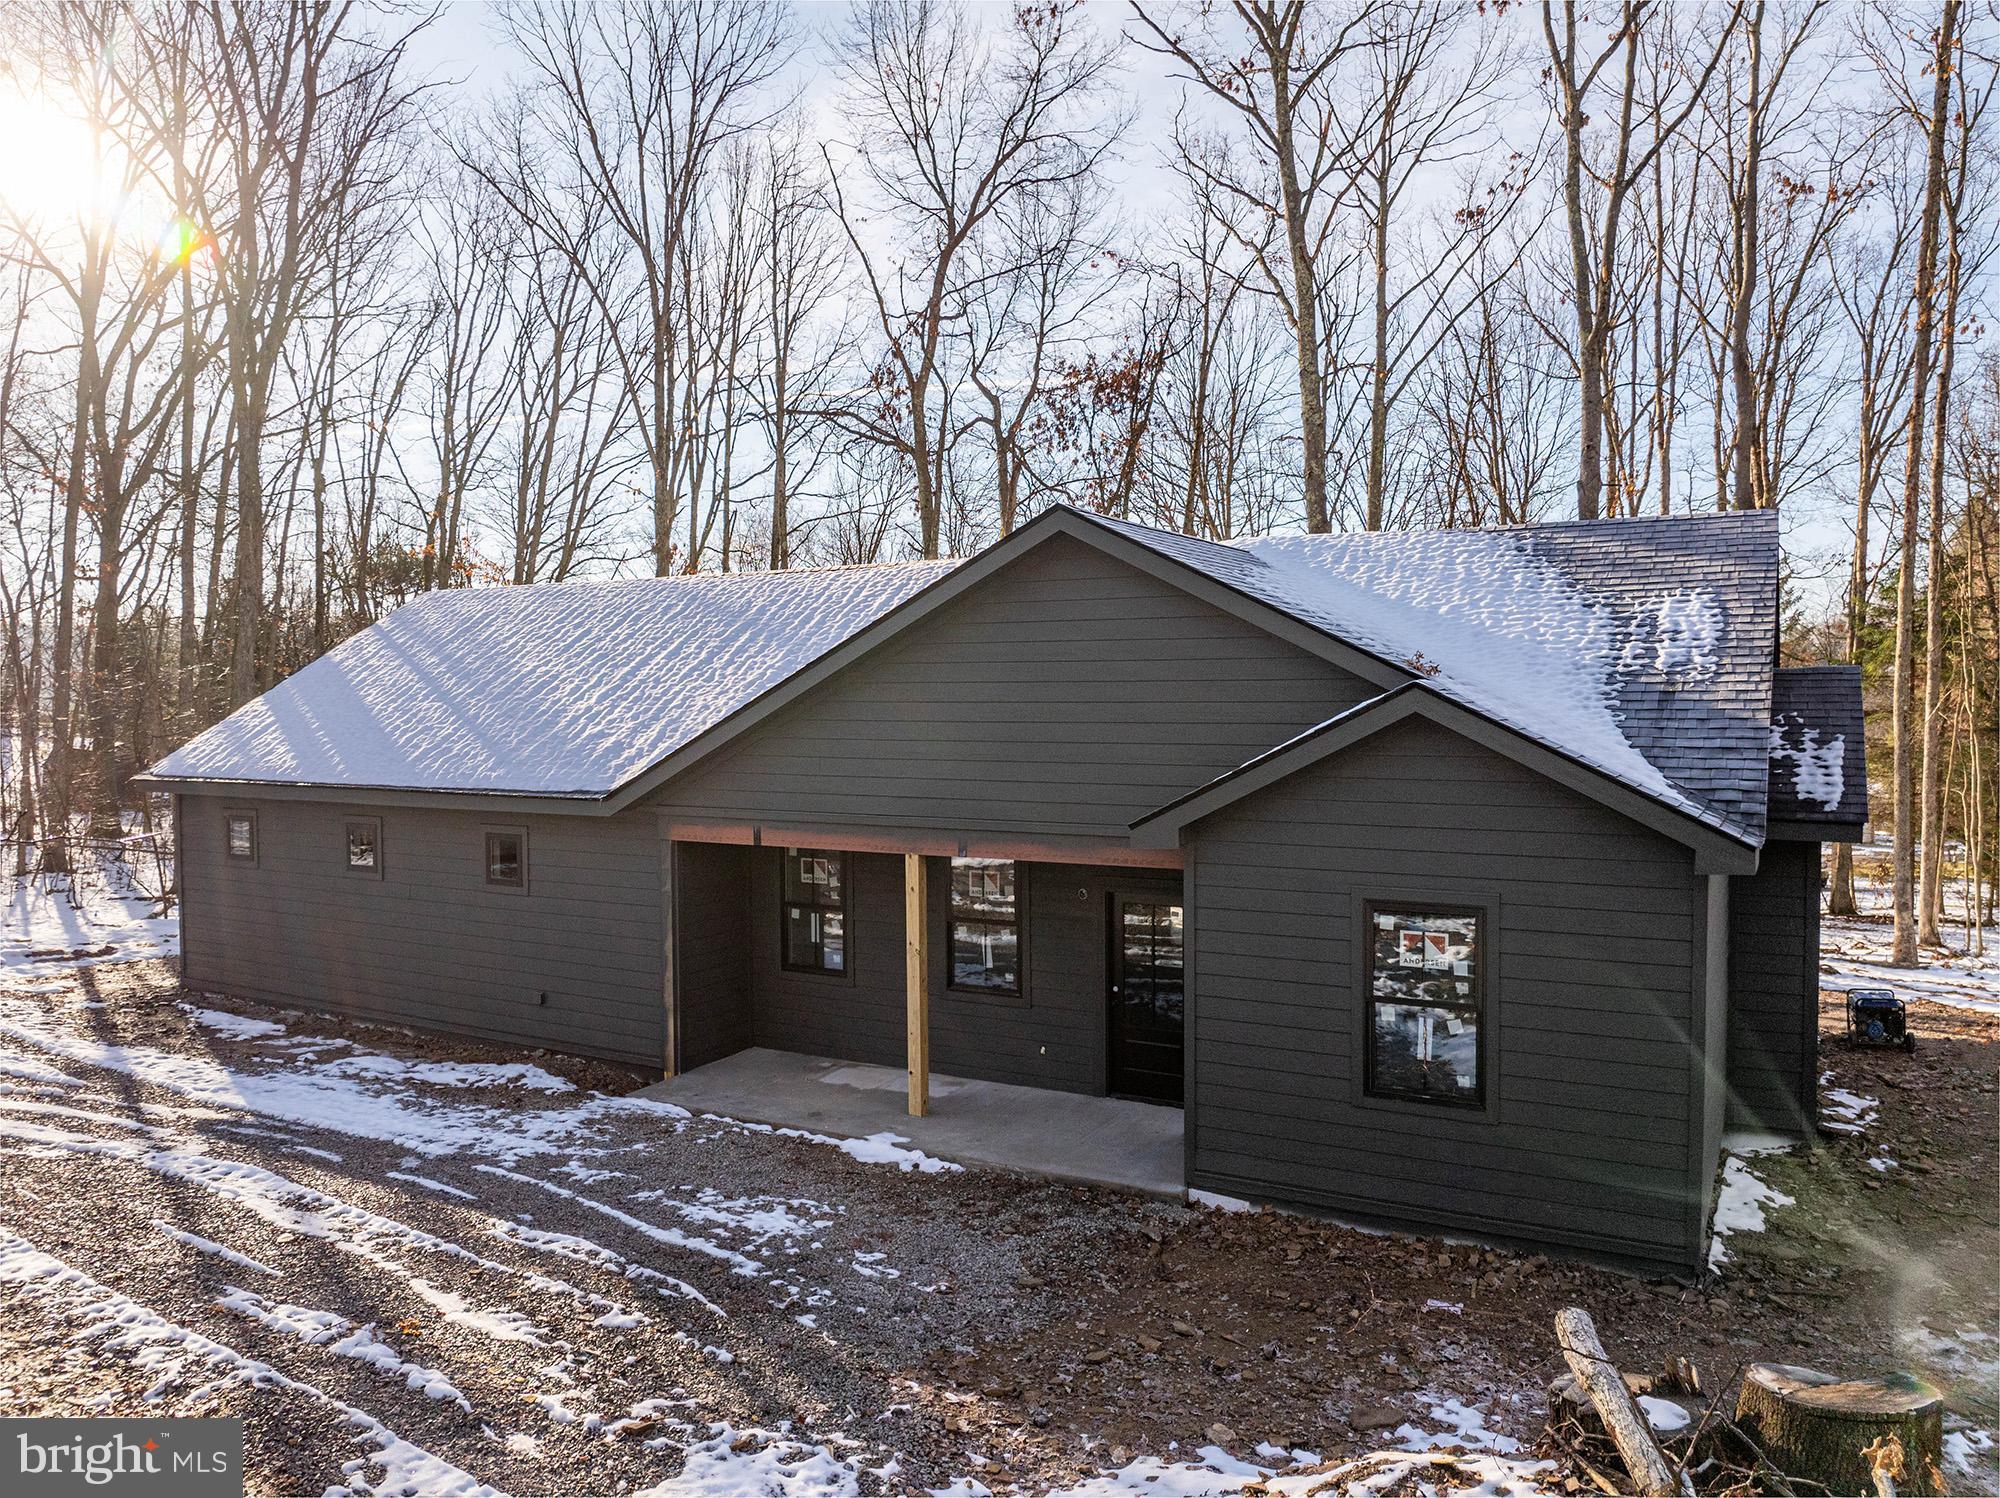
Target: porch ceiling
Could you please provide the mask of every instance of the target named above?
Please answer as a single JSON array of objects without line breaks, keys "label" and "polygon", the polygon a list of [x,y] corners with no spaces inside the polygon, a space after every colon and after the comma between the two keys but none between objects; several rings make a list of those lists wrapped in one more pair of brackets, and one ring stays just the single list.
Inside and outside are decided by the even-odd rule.
[{"label": "porch ceiling", "polygon": [[1120,1187],[1176,1198],[1184,1191],[1183,1113],[1176,1108],[932,1074],[930,1081],[931,1113],[917,1118],[906,1113],[906,1074],[902,1068],[856,1063],[753,1047],[645,1089],[639,1094],[705,1113],[847,1137],[865,1137],[889,1130],[927,1153],[962,1163],[987,1165],[1045,1177]]}]

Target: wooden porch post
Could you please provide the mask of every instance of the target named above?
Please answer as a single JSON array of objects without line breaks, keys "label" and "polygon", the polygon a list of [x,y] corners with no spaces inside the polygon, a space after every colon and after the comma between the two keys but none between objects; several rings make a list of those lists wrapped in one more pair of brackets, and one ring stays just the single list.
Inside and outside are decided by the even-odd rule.
[{"label": "wooden porch post", "polygon": [[908,1070],[908,1114],[914,1117],[927,1115],[929,1102],[928,953],[927,897],[924,855],[905,853],[907,1066]]},{"label": "wooden porch post", "polygon": [[679,1045],[679,1022],[676,967],[677,917],[676,845],[672,825],[662,821],[660,828],[660,876],[663,949],[662,953],[663,1043],[662,1065],[664,1078],[671,1079],[678,1075]]}]

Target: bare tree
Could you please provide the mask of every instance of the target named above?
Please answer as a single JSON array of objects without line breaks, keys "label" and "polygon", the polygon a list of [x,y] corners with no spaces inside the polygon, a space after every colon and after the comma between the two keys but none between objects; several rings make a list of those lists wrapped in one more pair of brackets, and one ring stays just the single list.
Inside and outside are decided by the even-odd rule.
[{"label": "bare tree", "polygon": [[[858,8],[838,47],[850,136],[828,169],[831,199],[851,245],[881,341],[873,379],[878,400],[842,416],[851,433],[900,453],[911,470],[920,552],[937,557],[946,523],[948,457],[953,434],[945,415],[944,381],[954,328],[997,265],[986,242],[999,235],[1001,215],[1026,212],[1029,201],[1091,180],[1116,142],[1122,121],[1102,106],[1115,55],[1115,47],[1066,7],[1021,7],[1003,24],[986,25],[961,0],[871,0]],[[867,189],[865,200],[842,185],[849,172]]]},{"label": "bare tree", "polygon": [[1345,114],[1334,88],[1337,63],[1362,42],[1360,34],[1373,6],[1343,7],[1338,11],[1303,0],[1236,0],[1228,10],[1205,7],[1194,13],[1192,26],[1171,25],[1161,12],[1131,0],[1143,46],[1173,58],[1206,94],[1232,112],[1247,132],[1258,177],[1229,176],[1227,187],[1269,209],[1284,233],[1284,268],[1262,261],[1270,288],[1283,307],[1294,336],[1307,529],[1322,532],[1332,529],[1327,476],[1328,430],[1322,339],[1323,252],[1344,183],[1341,168],[1370,123]]},{"label": "bare tree", "polygon": [[1902,500],[1892,699],[1894,840],[1893,871],[1894,938],[1891,962],[1912,967],[1919,961],[1915,917],[1915,841],[1918,834],[1915,799],[1914,684],[1919,499],[1924,477],[1925,414],[1932,373],[1940,222],[1946,189],[1946,151],[1953,75],[1959,44],[1960,0],[1945,0],[1934,37],[1932,98],[1919,120],[1926,143],[1924,184],[1912,300],[1912,374],[1905,443],[1905,474]]},{"label": "bare tree", "polygon": [[[686,413],[734,374],[712,366],[690,292],[702,273],[702,215],[719,153],[774,116],[767,89],[788,62],[794,45],[791,12],[777,0],[553,1],[538,5],[508,3],[499,10],[502,33],[529,70],[522,110],[502,120],[508,149],[494,157],[478,141],[461,144],[460,153],[588,284],[613,338],[622,376],[636,396],[652,488],[654,571],[659,575],[701,563],[677,541],[684,507],[699,510],[711,471],[710,433],[688,431]],[[606,258],[599,240],[614,235],[623,253]],[[690,534],[702,535],[701,516],[688,515]]]},{"label": "bare tree", "polygon": [[[1593,52],[1578,36],[1586,21],[1574,0],[1560,0],[1561,20],[1556,19],[1557,0],[1543,0],[1542,19],[1563,149],[1561,193],[1568,233],[1569,288],[1575,325],[1579,399],[1577,514],[1582,519],[1596,519],[1602,511],[1610,370],[1608,356],[1619,277],[1619,256],[1625,209],[1631,193],[1695,109],[1725,52],[1743,5],[1735,0],[1712,47],[1678,100],[1643,93],[1641,61],[1652,40],[1648,66],[1658,74],[1671,73],[1674,63],[1658,55],[1660,43],[1652,0],[1620,0],[1617,25],[1602,48]],[[1612,95],[1608,160],[1594,160],[1589,127],[1596,114],[1591,105],[1606,72],[1615,68],[1619,80]]]}]

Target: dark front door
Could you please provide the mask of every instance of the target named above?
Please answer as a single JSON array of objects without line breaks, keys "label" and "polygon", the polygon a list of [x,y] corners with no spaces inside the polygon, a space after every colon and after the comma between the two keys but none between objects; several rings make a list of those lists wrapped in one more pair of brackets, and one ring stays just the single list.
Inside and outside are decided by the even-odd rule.
[{"label": "dark front door", "polygon": [[1159,897],[1117,894],[1112,897],[1108,1046],[1108,1090],[1111,1094],[1175,1104],[1183,1100],[1184,958],[1183,907]]}]

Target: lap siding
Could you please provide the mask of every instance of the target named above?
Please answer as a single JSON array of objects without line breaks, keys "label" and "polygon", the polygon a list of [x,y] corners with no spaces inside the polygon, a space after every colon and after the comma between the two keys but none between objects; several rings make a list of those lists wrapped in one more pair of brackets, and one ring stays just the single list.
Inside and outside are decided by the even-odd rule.
[{"label": "lap siding", "polygon": [[[611,818],[493,817],[470,811],[193,795],[182,798],[183,918],[186,975],[189,985],[434,1031],[657,1067],[664,1033],[656,821],[649,812]],[[529,887],[524,895],[484,884],[484,828],[495,825],[527,827]],[[367,877],[346,867],[344,819],[353,816],[380,818],[382,877]],[[230,861],[224,851],[225,813],[253,809],[258,817],[258,860],[253,866]]]},{"label": "lap siding", "polygon": [[1816,1132],[1820,845],[1811,843],[1774,842],[1766,846],[1757,874],[1732,880],[1730,916],[1730,1005],[1727,1062],[1729,1122],[1732,1126],[1807,1137]]},{"label": "lap siding", "polygon": [[[1690,1176],[1703,1120],[1689,1116],[1702,1034],[1693,981],[1706,889],[1685,849],[1432,724],[1406,724],[1214,815],[1189,834],[1201,881],[1194,962],[1196,1125],[1190,1183],[1414,1223],[1447,1224],[1505,1238],[1560,1242],[1645,1263],[1692,1267],[1689,1219],[1703,1187]],[[1385,1105],[1359,1096],[1362,958],[1355,907],[1368,897],[1407,901],[1425,890],[1442,903],[1497,902],[1498,923],[1487,931],[1487,1077],[1492,1112]]]}]

